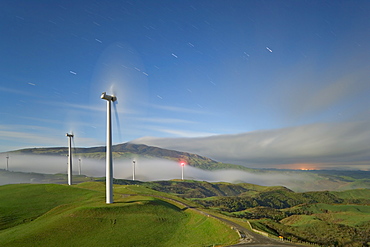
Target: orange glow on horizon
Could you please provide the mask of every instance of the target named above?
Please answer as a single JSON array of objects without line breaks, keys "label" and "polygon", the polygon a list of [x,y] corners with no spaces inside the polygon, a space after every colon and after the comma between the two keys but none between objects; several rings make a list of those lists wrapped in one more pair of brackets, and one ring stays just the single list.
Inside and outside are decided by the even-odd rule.
[{"label": "orange glow on horizon", "polygon": [[316,170],[320,170],[320,164],[308,163],[296,163],[294,164],[288,164],[278,165],[277,168],[282,169],[303,170],[301,171]]}]

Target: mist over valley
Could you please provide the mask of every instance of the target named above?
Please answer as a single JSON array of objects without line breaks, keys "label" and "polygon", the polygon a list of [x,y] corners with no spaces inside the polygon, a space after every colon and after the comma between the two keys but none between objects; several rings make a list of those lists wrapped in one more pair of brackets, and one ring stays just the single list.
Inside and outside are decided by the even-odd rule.
[{"label": "mist over valley", "polygon": [[[114,178],[130,180],[133,178],[133,161],[135,161],[135,179],[142,181],[153,181],[181,179],[181,170],[180,161],[185,161],[184,176],[185,180],[193,180],[213,182],[248,183],[265,186],[284,186],[295,191],[340,190],[359,188],[370,188],[370,181],[366,171],[344,170],[321,170],[253,169],[238,165],[223,163],[195,154],[130,143],[113,145],[114,167]],[[8,156],[9,171],[28,173],[55,174],[67,174],[67,148],[35,148],[14,151],[0,154],[3,160]],[[92,147],[90,148],[74,148],[72,153],[73,161],[73,175],[78,175],[81,168],[81,174],[88,177],[105,177],[105,147]],[[20,182],[30,182],[28,179]],[[21,181],[14,179],[18,183]],[[10,179],[6,183],[11,183]]]}]

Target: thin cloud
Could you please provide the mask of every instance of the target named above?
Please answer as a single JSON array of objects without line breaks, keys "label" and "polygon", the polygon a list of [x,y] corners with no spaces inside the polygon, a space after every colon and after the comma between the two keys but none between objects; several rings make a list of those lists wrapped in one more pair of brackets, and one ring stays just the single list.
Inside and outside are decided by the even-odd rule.
[{"label": "thin cloud", "polygon": [[271,96],[271,102],[279,102],[282,112],[286,112],[285,121],[290,123],[299,120],[309,120],[312,122],[312,118],[319,117],[329,119],[335,118],[338,114],[342,114],[344,118],[350,119],[361,112],[367,109],[369,102],[369,98],[366,94],[370,88],[368,81],[369,75],[369,67],[365,62],[362,66],[358,66],[349,73],[347,69],[353,65],[347,61],[358,61],[362,56],[357,54],[353,55],[348,54],[349,58],[345,61],[339,60],[330,66],[321,73],[316,70],[313,63],[306,63],[289,68],[281,79],[276,85],[280,85],[276,89],[276,93]]},{"label": "thin cloud", "polygon": [[32,145],[33,146],[37,143],[45,145],[56,145],[59,143],[55,136],[53,137],[43,135],[36,133],[32,133],[25,131],[1,130],[0,131],[0,140],[7,141],[11,142],[16,141],[20,143],[24,143],[27,146]]},{"label": "thin cloud", "polygon": [[[101,106],[89,105],[77,104],[62,102],[50,102],[42,101],[44,102],[39,102],[41,103],[49,105],[52,105],[60,107],[73,109],[86,110],[93,112],[106,112],[106,108],[105,104],[99,105]],[[126,109],[123,109],[119,107],[117,107],[117,112],[120,114],[134,113]]]},{"label": "thin cloud", "polygon": [[161,132],[171,134],[180,137],[192,137],[207,136],[216,135],[213,133],[205,132],[189,131],[181,130],[167,129],[160,128],[156,129],[156,130]]},{"label": "thin cloud", "polygon": [[145,122],[160,123],[166,123],[170,124],[179,123],[191,124],[195,124],[198,122],[183,119],[169,118],[135,118],[133,119]]},{"label": "thin cloud", "polygon": [[18,117],[23,119],[35,121],[45,123],[60,124],[60,120],[47,119],[34,117],[20,116],[18,116]]},{"label": "thin cloud", "polygon": [[298,109],[294,110],[297,112],[304,110],[301,114],[307,114],[316,113],[325,110],[329,109],[337,105],[342,104],[348,101],[353,101],[354,97],[358,94],[369,88],[368,81],[364,79],[367,74],[362,73],[358,74],[354,74],[348,75],[346,77],[337,79],[336,81],[326,86],[319,89],[312,89],[308,91],[308,95],[305,97],[300,97],[300,95],[294,96],[299,98],[302,107],[298,110]]},{"label": "thin cloud", "polygon": [[[1,150],[9,150],[13,144],[11,143],[21,143],[23,147],[32,147],[59,146],[66,146],[66,142],[63,130],[45,127],[40,126],[28,125],[0,125],[0,143],[5,143],[2,145],[0,145]],[[82,136],[78,136],[75,140],[75,144],[78,146],[89,146],[101,144],[101,142],[95,139],[91,138],[87,138]],[[19,148],[19,144],[16,146]]]},{"label": "thin cloud", "polygon": [[206,114],[206,112],[192,109],[179,107],[170,106],[158,105],[149,105],[152,107],[158,109],[174,112],[185,113],[202,114]]},{"label": "thin cloud", "polygon": [[33,96],[35,95],[30,93],[30,92],[19,90],[14,89],[5,87],[0,87],[0,91],[6,92],[14,94],[25,95],[29,96]]}]

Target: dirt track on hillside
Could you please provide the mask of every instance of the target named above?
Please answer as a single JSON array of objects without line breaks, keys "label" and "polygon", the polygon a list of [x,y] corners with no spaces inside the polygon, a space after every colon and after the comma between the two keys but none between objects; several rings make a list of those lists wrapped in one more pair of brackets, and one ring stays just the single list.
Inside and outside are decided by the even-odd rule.
[{"label": "dirt track on hillside", "polygon": [[284,242],[273,239],[259,234],[251,231],[248,229],[236,223],[226,219],[222,218],[201,210],[193,207],[185,203],[168,197],[156,195],[146,194],[120,194],[125,197],[128,196],[136,196],[138,195],[151,197],[168,200],[176,203],[181,205],[186,209],[193,210],[208,217],[212,217],[221,221],[225,223],[231,227],[239,233],[240,239],[239,243],[231,246],[240,247],[246,246],[250,247],[255,246],[255,247],[266,246],[272,247],[279,246],[303,246]]}]

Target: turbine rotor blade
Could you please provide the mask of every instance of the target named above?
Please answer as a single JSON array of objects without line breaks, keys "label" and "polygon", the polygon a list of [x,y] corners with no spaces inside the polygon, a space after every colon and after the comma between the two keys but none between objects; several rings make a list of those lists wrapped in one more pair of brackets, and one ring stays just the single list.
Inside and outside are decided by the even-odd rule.
[{"label": "turbine rotor blade", "polygon": [[117,110],[117,106],[116,106],[118,102],[116,101],[114,101],[113,104],[114,111],[116,123],[117,125],[118,137],[119,137],[118,139],[121,144],[122,141],[122,137],[121,133],[120,122],[119,115]]}]

